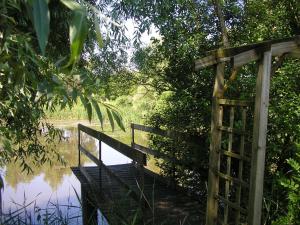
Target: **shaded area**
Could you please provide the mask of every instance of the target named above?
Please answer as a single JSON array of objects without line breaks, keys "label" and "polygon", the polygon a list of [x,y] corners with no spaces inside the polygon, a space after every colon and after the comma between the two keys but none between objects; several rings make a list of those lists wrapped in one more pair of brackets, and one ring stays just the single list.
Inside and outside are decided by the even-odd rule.
[{"label": "shaded area", "polygon": [[[100,167],[73,167],[72,170],[80,181],[84,192],[88,193],[89,199],[95,207],[99,208],[110,224],[120,224],[120,222],[128,223],[136,217],[145,224],[204,224],[204,218],[205,202],[201,203],[187,195],[185,192],[178,187],[171,187],[164,183],[161,177],[147,169],[143,169],[143,175],[144,187],[142,192],[139,183],[141,179],[140,169],[133,163],[128,164],[108,166],[106,171],[104,164]],[[109,173],[108,170],[111,171],[127,185],[120,185],[120,181]],[[136,199],[136,196],[141,197]]]}]

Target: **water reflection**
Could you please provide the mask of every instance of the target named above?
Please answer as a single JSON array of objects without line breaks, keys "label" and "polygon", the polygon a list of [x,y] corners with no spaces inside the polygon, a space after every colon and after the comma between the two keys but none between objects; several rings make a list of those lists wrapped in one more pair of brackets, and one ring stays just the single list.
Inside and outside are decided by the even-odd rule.
[{"label": "water reflection", "polygon": [[[36,224],[42,224],[37,221],[39,214],[45,213],[45,209],[57,211],[67,219],[74,218],[68,221],[68,224],[82,224],[80,204],[78,200],[81,194],[81,190],[80,183],[69,168],[78,165],[77,127],[64,127],[65,138],[55,146],[66,162],[65,167],[58,162],[51,165],[47,164],[37,167],[33,164],[30,165],[34,172],[30,174],[23,172],[18,162],[11,163],[3,168],[4,178],[4,191],[2,197],[2,207],[4,215],[15,211],[32,202],[30,206],[26,207],[26,212],[32,215],[32,221]],[[130,163],[130,159],[122,155],[102,142],[102,160],[107,165]],[[99,142],[88,135],[82,134],[83,145],[96,156],[98,156]],[[126,143],[130,143],[130,134],[117,132],[110,135]],[[81,162],[85,166],[94,164],[82,155]],[[36,208],[37,206],[40,210],[37,212]],[[99,224],[107,224],[103,221]],[[101,215],[99,218],[103,218]]]}]

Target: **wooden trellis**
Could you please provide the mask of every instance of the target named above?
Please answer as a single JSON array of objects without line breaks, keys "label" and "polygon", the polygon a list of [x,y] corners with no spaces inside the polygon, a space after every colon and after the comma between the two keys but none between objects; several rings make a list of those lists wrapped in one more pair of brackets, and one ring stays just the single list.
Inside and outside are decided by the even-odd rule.
[{"label": "wooden trellis", "polygon": [[[288,39],[275,40],[239,47],[211,51],[207,57],[197,60],[195,66],[196,70],[212,65],[216,65],[216,74],[212,104],[211,141],[209,163],[208,195],[207,200],[206,225],[222,224],[242,224],[257,225],[261,224],[261,218],[263,191],[266,145],[266,140],[269,97],[270,77],[272,66],[272,57],[292,56],[300,58],[300,36],[296,36]],[[247,110],[251,109],[251,103],[244,101],[228,99],[224,99],[224,93],[226,89],[224,82],[225,63],[230,61],[234,76],[236,76],[236,71],[241,67],[253,61],[258,61],[258,72],[256,82],[256,95],[254,105],[254,116],[253,121],[252,134],[246,133],[247,119]],[[251,148],[246,147],[246,139],[251,141]],[[237,117],[239,121],[239,128],[235,127],[235,118]],[[228,116],[229,120],[226,126],[224,122]]]}]

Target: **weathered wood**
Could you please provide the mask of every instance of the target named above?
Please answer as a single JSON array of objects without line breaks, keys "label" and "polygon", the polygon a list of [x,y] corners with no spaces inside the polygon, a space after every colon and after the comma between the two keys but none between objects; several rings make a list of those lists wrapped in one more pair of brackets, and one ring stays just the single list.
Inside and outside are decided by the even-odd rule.
[{"label": "weathered wood", "polygon": [[79,149],[81,142],[81,136],[79,126],[77,131],[78,133],[78,166],[82,165],[81,164],[81,160],[80,149]]},{"label": "weathered wood", "polygon": [[[245,158],[245,153],[244,155],[245,148],[244,150],[245,144],[245,136],[243,135],[241,136],[240,145],[240,155],[239,155],[241,158]],[[242,130],[245,131],[246,127],[246,112],[247,108],[243,106],[242,111]],[[241,197],[242,189],[241,185],[238,185],[236,195],[236,202],[239,206],[241,203]],[[238,177],[241,181],[243,178],[243,167],[244,163],[243,161],[239,161],[239,168]],[[236,224],[240,224],[240,212],[241,211],[237,210],[235,218],[235,222]],[[244,161],[250,162],[250,158],[247,157],[247,160]]]},{"label": "weathered wood", "polygon": [[202,140],[202,137],[200,136],[194,135],[190,135],[186,133],[175,131],[168,130],[164,130],[143,125],[137,124],[131,124],[131,126],[133,129],[142,131],[147,132],[165,137],[172,138],[170,139],[175,139],[180,138],[178,139],[183,139],[188,142],[191,143],[199,144]]},{"label": "weathered wood", "polygon": [[241,160],[248,162],[252,161],[251,160],[251,158],[243,155],[237,154],[231,151],[221,150],[221,153],[229,157],[230,157]]},{"label": "weathered wood", "polygon": [[[170,225],[181,224],[181,222],[185,220],[187,224],[204,224],[203,217],[204,219],[204,214],[203,209],[205,205],[189,196],[177,189],[172,188],[157,178],[152,176],[152,172],[144,168],[145,178],[145,183],[143,195],[147,202],[146,210],[144,215],[145,224],[163,224]],[[103,190],[101,194],[106,196],[112,200],[110,201],[118,207],[112,207],[107,210],[103,201],[100,198],[100,209],[108,220],[110,222],[109,214],[111,210],[118,210],[122,196],[126,195],[126,192],[120,192],[119,184],[112,176],[110,184],[106,181],[108,174],[104,175],[100,178],[97,171],[98,167],[87,167],[86,170],[94,182],[99,183],[102,178]],[[136,193],[140,193],[137,183],[138,168],[132,164],[124,164],[122,165],[116,165],[108,166],[109,170],[119,177],[123,181]],[[139,206],[138,204],[132,205],[127,204],[120,210],[124,217],[129,217],[130,212],[135,213]],[[78,178],[83,183],[87,182],[80,170],[77,168],[72,168],[73,172]],[[111,193],[107,196],[106,194],[110,189]],[[122,224],[119,220],[115,224]],[[95,197],[93,201],[98,201]]]},{"label": "weathered wood", "polygon": [[227,175],[218,171],[215,171],[215,172],[218,176],[226,181],[226,180],[234,183],[240,185],[244,186],[245,188],[249,188],[249,184],[246,182],[237,178]]},{"label": "weathered wood", "polygon": [[89,135],[98,140],[101,139],[100,136],[100,132],[91,128],[88,127],[81,124],[78,124],[78,130],[81,131],[82,131]]},{"label": "weathered wood", "polygon": [[221,105],[232,106],[243,106],[245,107],[250,105],[251,104],[253,103],[251,101],[239,100],[223,99],[218,99],[218,103]]},{"label": "weathered wood", "polygon": [[[230,184],[229,180],[226,179],[225,184],[225,196],[226,200],[229,200]],[[229,133],[228,144],[228,152],[230,153],[232,149],[233,135],[233,133],[231,132]],[[234,117],[234,107],[231,107],[230,110],[230,128],[233,129]],[[226,203],[224,211],[224,223],[227,224],[228,222],[229,207]],[[227,157],[227,169],[226,174],[229,176],[231,176],[230,171],[231,173],[231,157]]]},{"label": "weathered wood", "polygon": [[195,70],[198,70],[202,68],[216,64],[223,61],[229,61],[233,56],[235,62],[233,66],[238,67],[255,60],[259,59],[259,54],[263,53],[271,48],[272,50],[272,55],[275,56],[281,55],[281,54],[293,51],[299,48],[299,43],[300,35],[298,35],[293,37],[281,39],[266,41],[258,43],[241,46],[215,50],[208,52],[208,56],[201,59],[195,60]]},{"label": "weathered wood", "polygon": [[255,110],[254,115],[253,136],[252,151],[251,172],[250,185],[249,206],[249,210],[248,221],[249,225],[256,225],[261,224],[262,199],[263,195],[264,172],[265,168],[266,139],[267,127],[268,112],[269,98],[270,74],[271,70],[271,63],[272,55],[271,51],[266,51],[263,56],[259,63],[259,68],[256,85],[256,89]]},{"label": "weathered wood", "polygon": [[97,157],[92,154],[87,150],[83,147],[81,146],[79,146],[79,150],[83,153],[96,164],[96,165],[101,166],[102,163],[101,162]]},{"label": "weathered wood", "polygon": [[223,112],[223,107],[219,105],[217,97],[223,92],[224,84],[224,65],[221,63],[217,65],[216,71],[216,75],[213,94],[212,107],[211,133],[211,140],[209,158],[209,163],[208,186],[207,206],[206,215],[206,225],[215,225],[217,221],[218,215],[218,203],[215,197],[219,191],[219,175],[214,171],[219,171],[220,165],[220,158],[221,140],[222,132],[217,128],[222,126]]},{"label": "weathered wood", "polygon": [[240,135],[245,135],[245,132],[241,130],[236,129],[231,127],[221,126],[220,126],[217,128],[221,131],[224,131],[230,133],[232,133]]},{"label": "weathered wood", "polygon": [[99,140],[100,140],[116,150],[117,151],[126,156],[134,161],[144,165],[146,165],[146,155],[143,153],[139,151],[138,151],[131,147],[119,141],[112,138],[105,134],[85,126],[78,124],[78,129]]},{"label": "weathered wood", "polygon": [[[219,195],[217,195],[216,198],[222,201],[226,204],[230,206],[232,208],[236,210],[238,210],[243,213],[245,214],[247,213],[247,209],[245,209],[241,207],[237,204],[230,201]],[[226,222],[225,224],[227,224]]]},{"label": "weathered wood", "polygon": [[146,165],[146,155],[143,153],[139,151],[138,151],[131,147],[119,141],[112,138],[105,134],[101,133],[101,141],[105,143],[111,147],[118,151],[122,154],[130,158],[134,161],[139,163],[140,164]]},{"label": "weathered wood", "polygon": [[146,154],[152,155],[153,156],[157,158],[162,158],[166,157],[166,156],[157,151],[146,147],[135,143],[132,143],[132,147],[135,149],[140,151]]}]

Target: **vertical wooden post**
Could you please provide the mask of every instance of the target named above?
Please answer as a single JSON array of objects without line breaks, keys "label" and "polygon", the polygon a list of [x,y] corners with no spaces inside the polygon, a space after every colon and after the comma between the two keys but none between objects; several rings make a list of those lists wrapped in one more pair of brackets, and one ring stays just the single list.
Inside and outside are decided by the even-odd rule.
[{"label": "vertical wooden post", "polygon": [[249,225],[257,225],[261,224],[261,216],[262,206],[263,190],[264,176],[265,162],[266,144],[267,122],[268,116],[269,94],[270,79],[271,63],[271,59],[272,55],[270,50],[267,50],[259,62],[259,67],[257,79],[256,84],[256,89],[255,110],[254,115],[253,134],[251,168],[250,188],[249,201],[249,210],[248,221]]},{"label": "vertical wooden post", "polygon": [[[231,181],[227,180],[225,182],[225,198],[228,202],[229,201],[230,191],[230,182]],[[230,128],[233,129],[234,123],[234,113],[235,111],[233,105],[230,109]],[[229,208],[228,204],[226,204],[224,210],[224,224],[226,224],[228,223],[229,215]],[[233,137],[233,133],[231,132],[229,133],[228,144],[228,152],[230,152],[232,151]],[[228,176],[231,176],[231,157],[227,157],[227,170],[226,172]]]},{"label": "vertical wooden post", "polygon": [[208,189],[207,205],[206,218],[206,225],[212,225],[216,224],[218,213],[218,203],[216,197],[219,191],[219,178],[215,172],[219,170],[220,164],[220,158],[221,136],[221,132],[218,128],[222,123],[223,112],[223,108],[219,105],[218,101],[218,97],[221,97],[223,92],[224,86],[224,79],[225,63],[219,63],[216,68],[216,75],[213,94],[212,105],[211,131],[211,139],[209,159]]},{"label": "vertical wooden post", "polygon": [[[245,147],[245,140],[246,122],[246,112],[247,108],[246,107],[242,107],[242,133],[240,143],[240,156],[243,157],[244,157]],[[238,185],[236,195],[236,204],[240,206],[241,202],[242,186],[240,185]],[[243,168],[244,164],[243,160],[240,160],[239,162],[239,166],[238,179],[241,180],[243,179]],[[240,210],[236,211],[235,224],[240,224],[240,218],[241,218],[240,214]]]},{"label": "vertical wooden post", "polygon": [[131,130],[132,134],[131,135],[132,137],[131,146],[134,147],[135,140],[134,139],[134,125],[135,124],[131,123]]},{"label": "vertical wooden post", "polygon": [[[99,153],[98,158],[99,156],[99,160],[102,164],[102,154],[101,137],[99,134],[98,141],[98,146],[99,144],[98,149]],[[102,187],[102,165],[98,166],[99,168],[99,180],[100,190]]]},{"label": "vertical wooden post", "polygon": [[79,123],[78,125],[78,166],[82,165],[81,164],[80,151],[81,140],[80,139],[80,132]]}]

